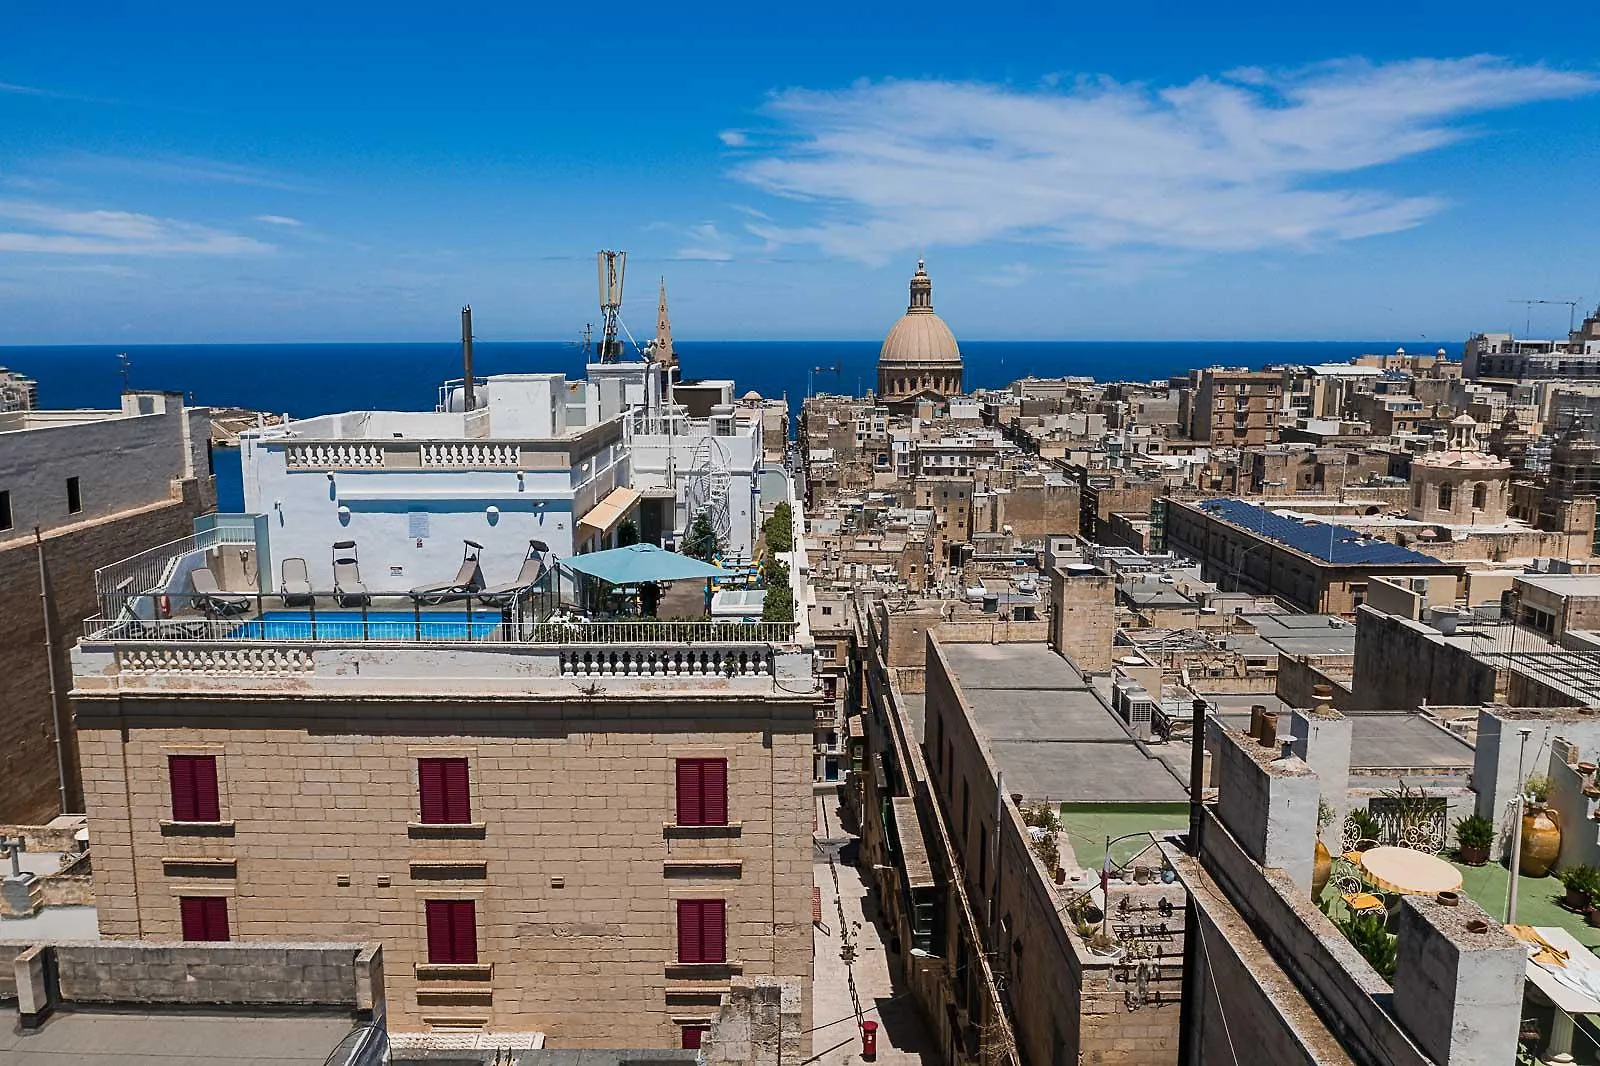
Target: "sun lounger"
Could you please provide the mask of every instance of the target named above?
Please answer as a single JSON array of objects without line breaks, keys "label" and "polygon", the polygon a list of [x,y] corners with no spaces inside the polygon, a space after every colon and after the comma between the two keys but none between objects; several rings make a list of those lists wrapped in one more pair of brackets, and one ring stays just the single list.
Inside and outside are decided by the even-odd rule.
[{"label": "sun lounger", "polygon": [[479,562],[482,545],[472,541],[464,541],[464,551],[463,560],[453,581],[443,585],[417,587],[410,594],[416,606],[433,606],[463,600],[469,600],[483,588],[484,582]]},{"label": "sun lounger", "polygon": [[209,616],[228,616],[241,613],[249,609],[251,598],[247,596],[223,592],[209,569],[201,567],[191,572],[190,577],[194,592],[192,599],[194,606]]},{"label": "sun lounger", "polygon": [[362,607],[370,604],[371,596],[360,577],[355,541],[340,541],[333,545],[333,566],[335,599],[341,607]]},{"label": "sun lounger", "polygon": [[531,591],[537,584],[546,570],[546,555],[549,547],[542,541],[530,541],[530,550],[522,565],[515,581],[483,589],[479,594],[480,602],[487,606],[503,609],[509,608],[522,596]]},{"label": "sun lounger", "polygon": [[285,607],[300,607],[309,606],[313,603],[314,595],[308,574],[307,564],[304,558],[292,557],[284,560],[281,569],[281,596]]}]

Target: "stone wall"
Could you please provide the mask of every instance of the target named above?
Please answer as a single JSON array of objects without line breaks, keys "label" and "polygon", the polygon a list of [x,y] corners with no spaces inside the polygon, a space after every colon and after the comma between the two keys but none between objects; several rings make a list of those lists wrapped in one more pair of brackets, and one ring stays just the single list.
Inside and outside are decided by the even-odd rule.
[{"label": "stone wall", "polygon": [[[540,1030],[567,1047],[677,1046],[680,1025],[707,1022],[732,977],[805,979],[811,968],[811,698],[586,700],[575,693],[570,701],[529,702],[169,697],[78,702],[101,929],[107,938],[177,940],[181,897],[225,896],[233,939],[383,940],[390,958],[390,1028],[404,1032],[435,1024]],[[701,829],[675,826],[675,758],[708,756],[728,759],[729,827]],[[468,758],[473,824],[451,829],[418,826],[418,757]],[[208,827],[171,823],[166,765],[169,754],[217,755],[222,821]],[[429,898],[475,901],[479,966],[429,967],[423,913]],[[676,899],[722,898],[727,904],[727,965],[680,965],[676,959]]]},{"label": "stone wall", "polygon": [[[0,543],[0,705],[6,709],[0,716],[0,820],[40,824],[60,813],[49,664],[45,652],[45,629],[40,596],[39,556],[30,533]],[[209,477],[171,484],[169,495],[144,507],[56,529],[44,535],[44,554],[54,609],[51,622],[55,651],[55,674],[61,717],[69,720],[65,755],[68,810],[83,810],[75,746],[71,737],[68,692],[73,684],[69,650],[81,634],[83,621],[97,613],[93,571],[144,549],[192,534],[194,518],[214,508],[214,480]]]},{"label": "stone wall", "polygon": [[1495,702],[1497,677],[1494,668],[1474,658],[1469,651],[1441,641],[1436,630],[1406,618],[1385,614],[1363,606],[1357,610],[1357,627],[1352,689],[1354,709],[1411,709],[1426,703],[1448,705],[1475,705]]},{"label": "stone wall", "polygon": [[1050,576],[1051,615],[1049,621],[1049,643],[1084,673],[1104,672],[1110,670],[1116,627],[1114,606],[1116,582],[1108,576],[1071,576],[1059,568]]}]

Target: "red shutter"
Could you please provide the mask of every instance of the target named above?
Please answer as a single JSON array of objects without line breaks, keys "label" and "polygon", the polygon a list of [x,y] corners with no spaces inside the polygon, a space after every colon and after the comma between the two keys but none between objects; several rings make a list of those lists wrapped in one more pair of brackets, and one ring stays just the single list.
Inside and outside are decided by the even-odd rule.
[{"label": "red shutter", "polygon": [[461,964],[472,964],[477,962],[475,908],[474,901],[454,901],[452,908],[451,934],[452,946],[452,961]]},{"label": "red shutter", "polygon": [[169,755],[169,777],[171,792],[173,820],[181,822],[215,822],[220,820],[220,806],[217,777],[216,757],[212,756]]},{"label": "red shutter", "polygon": [[444,821],[454,824],[466,824],[471,822],[471,809],[468,759],[443,759],[443,785],[445,814]]},{"label": "red shutter", "polygon": [[203,906],[205,900],[201,898],[185,897],[180,899],[180,906],[183,941],[198,941],[205,940],[206,918]]},{"label": "red shutter", "polygon": [[727,761],[723,759],[707,759],[702,762],[702,825],[726,825],[728,820],[727,776]]},{"label": "red shutter", "polygon": [[[193,762],[188,756],[169,756],[169,771],[172,817],[174,821],[183,822],[197,821]],[[195,939],[186,934],[184,939]]]},{"label": "red shutter", "polygon": [[703,810],[701,796],[701,788],[702,776],[700,759],[679,759],[676,764],[677,804],[677,825],[694,826],[703,824]]},{"label": "red shutter", "polygon": [[726,961],[725,901],[719,900],[702,900],[702,925],[703,961],[718,963]]},{"label": "red shutter", "polygon": [[[195,800],[195,820],[202,822],[220,822],[220,805],[217,774],[217,762],[214,756],[193,757]],[[225,912],[225,900],[219,900],[223,904]]]},{"label": "red shutter", "polygon": [[723,900],[681,900],[677,902],[678,920],[678,960],[685,963],[713,963],[724,962],[726,957],[725,934],[725,904]]},{"label": "red shutter", "polygon": [[707,1030],[707,1026],[689,1025],[682,1028],[682,1035],[681,1048],[688,1050],[700,1050],[703,1036]]},{"label": "red shutter", "polygon": [[185,941],[228,941],[230,937],[228,919],[227,899],[223,897],[181,897],[180,902],[182,936]]},{"label": "red shutter", "polygon": [[425,905],[428,945],[428,963],[446,963],[452,961],[452,947],[450,901],[428,900]]},{"label": "red shutter", "polygon": [[428,940],[428,962],[432,964],[472,964],[477,962],[475,909],[475,902],[468,900],[425,900],[425,911]]},{"label": "red shutter", "polygon": [[418,772],[421,822],[425,824],[439,824],[445,821],[444,777],[443,760],[437,759],[418,759]]}]

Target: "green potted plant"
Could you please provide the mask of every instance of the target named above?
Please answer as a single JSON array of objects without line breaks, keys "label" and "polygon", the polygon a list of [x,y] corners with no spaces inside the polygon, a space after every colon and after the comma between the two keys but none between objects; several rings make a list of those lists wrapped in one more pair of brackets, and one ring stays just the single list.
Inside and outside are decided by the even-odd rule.
[{"label": "green potted plant", "polygon": [[1458,853],[1461,861],[1466,865],[1481,866],[1487,863],[1494,836],[1494,826],[1492,820],[1476,814],[1472,814],[1457,821],[1455,828],[1458,844]]},{"label": "green potted plant", "polygon": [[1531,804],[1543,804],[1547,802],[1551,787],[1550,781],[1547,775],[1541,774],[1532,774],[1526,780],[1523,791]]},{"label": "green potted plant", "polygon": [[1346,936],[1386,982],[1393,982],[1395,973],[1397,954],[1397,937],[1387,931],[1384,916],[1365,911],[1351,918],[1345,927]]},{"label": "green potted plant", "polygon": [[1589,865],[1579,864],[1564,868],[1558,875],[1566,890],[1564,905],[1570,909],[1581,914],[1587,914],[1596,891],[1600,889],[1600,871]]},{"label": "green potted plant", "polygon": [[[1346,819],[1348,825],[1353,828],[1358,841],[1368,841],[1370,846],[1382,844],[1386,832],[1382,824],[1363,806],[1351,810]],[[1361,850],[1359,843],[1356,850]]]}]

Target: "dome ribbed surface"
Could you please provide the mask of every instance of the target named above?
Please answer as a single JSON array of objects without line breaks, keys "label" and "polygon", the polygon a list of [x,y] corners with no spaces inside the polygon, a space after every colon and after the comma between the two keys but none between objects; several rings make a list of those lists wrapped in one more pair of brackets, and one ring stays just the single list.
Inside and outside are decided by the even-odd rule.
[{"label": "dome ribbed surface", "polygon": [[929,311],[919,309],[903,316],[888,333],[880,351],[879,363],[926,363],[930,362],[960,364],[961,356],[955,336],[939,316]]}]

